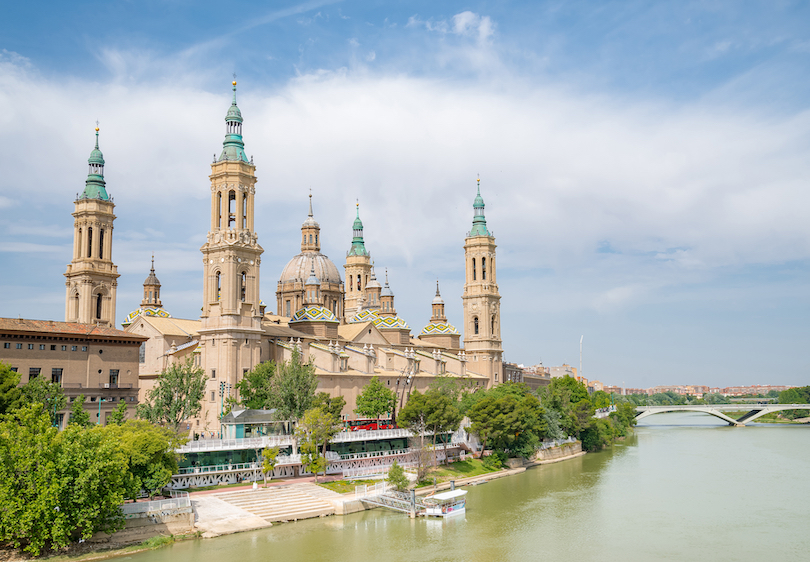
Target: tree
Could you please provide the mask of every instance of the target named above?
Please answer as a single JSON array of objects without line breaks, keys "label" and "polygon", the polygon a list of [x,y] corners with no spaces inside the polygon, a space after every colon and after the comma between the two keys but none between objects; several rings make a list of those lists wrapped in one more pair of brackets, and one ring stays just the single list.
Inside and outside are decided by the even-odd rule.
[{"label": "tree", "polygon": [[416,456],[417,482],[423,481],[427,473],[427,465],[429,460],[427,456],[428,451],[425,446],[425,433],[427,426],[429,412],[427,401],[427,397],[418,391],[414,391],[405,406],[400,412],[397,419],[398,425],[403,428],[410,430],[413,436],[410,440],[410,447]]},{"label": "tree", "polygon": [[106,428],[94,427],[88,430],[73,424],[60,433],[52,424],[49,416],[39,403],[24,406],[0,419],[0,506],[0,541],[24,550],[36,556],[44,549],[64,547],[77,538],[88,539],[98,531],[113,532],[122,528],[124,522],[120,507],[123,500],[124,479],[127,472],[126,460],[114,440],[107,438]]},{"label": "tree", "polygon": [[87,428],[92,426],[89,413],[85,410],[84,406],[85,398],[84,394],[81,394],[76,397],[71,405],[70,412],[70,416],[68,422],[69,425],[77,425],[84,428]]},{"label": "tree", "polygon": [[591,395],[590,399],[596,409],[608,408],[611,404],[611,399],[610,394],[601,390],[595,392]]},{"label": "tree", "polygon": [[20,382],[20,374],[12,370],[10,365],[0,362],[0,415],[17,409],[22,406],[22,391],[18,386]]},{"label": "tree", "polygon": [[57,427],[58,423],[57,413],[66,407],[67,401],[60,384],[47,381],[42,377],[35,377],[22,387],[22,402],[26,404],[40,403],[49,416],[52,425]]},{"label": "tree", "polygon": [[173,365],[162,372],[155,387],[146,393],[146,399],[144,403],[137,405],[137,417],[171,429],[177,433],[182,422],[197,415],[201,409],[201,402],[204,396],[206,378],[203,369],[193,367],[191,360],[182,365]]},{"label": "tree", "polygon": [[122,424],[110,424],[105,429],[117,445],[127,461],[127,476],[124,486],[126,497],[134,500],[142,490],[152,497],[169,483],[172,475],[179,471],[175,449],[184,442],[185,438],[179,438],[173,429],[160,427],[143,420],[129,420]]},{"label": "tree", "polygon": [[527,392],[523,395],[507,390],[498,397],[499,392],[488,392],[486,396],[471,408],[469,414],[471,421],[470,431],[477,434],[485,450],[488,444],[495,450],[528,457],[532,456],[539,444],[541,439],[546,436],[548,426],[546,420],[545,411],[537,398]]},{"label": "tree", "polygon": [[316,394],[312,402],[312,408],[320,408],[329,413],[337,420],[341,421],[341,414],[346,403],[345,397],[340,396],[331,397],[327,392],[321,392]]},{"label": "tree", "polygon": [[386,413],[390,414],[394,407],[396,400],[395,393],[381,383],[377,376],[373,376],[368,384],[364,386],[362,392],[357,396],[356,405],[354,412],[363,417],[370,418],[374,418],[378,424],[381,416]]},{"label": "tree", "polygon": [[[451,396],[439,390],[428,390],[425,395],[426,397],[427,413],[426,425],[433,433],[433,446],[435,451],[437,438],[440,434],[444,434],[448,432],[453,432],[457,430],[463,417],[455,401],[452,400]],[[442,440],[445,457],[446,464],[446,451],[447,445],[446,440]],[[436,464],[436,456],[434,453],[434,467]]]},{"label": "tree", "polygon": [[276,371],[276,364],[272,361],[266,361],[257,365],[252,371],[248,372],[236,386],[240,395],[241,404],[247,408],[254,409],[268,409],[272,408],[272,383],[273,377]]},{"label": "tree", "polygon": [[[296,429],[296,436],[302,440],[302,463],[305,454],[309,455],[308,462],[310,466],[323,470],[325,476],[327,445],[340,430],[339,423],[332,414],[320,408],[313,408],[305,412]],[[317,483],[317,470],[307,469],[315,473]],[[323,459],[322,464],[318,459]]]},{"label": "tree", "polygon": [[401,465],[395,460],[389,470],[386,481],[391,485],[395,487],[397,491],[403,491],[407,489],[409,485],[409,482]]},{"label": "tree", "polygon": [[261,462],[262,472],[264,479],[264,486],[267,487],[268,479],[268,474],[272,479],[272,474],[277,462],[277,458],[279,454],[279,447],[269,447],[262,450],[261,457]]},{"label": "tree", "polygon": [[121,400],[116,407],[111,413],[107,419],[107,424],[119,425],[119,426],[123,424],[126,418],[127,410],[127,405],[125,401]]},{"label": "tree", "polygon": [[290,360],[277,366],[277,373],[272,379],[271,392],[272,396],[271,405],[276,408],[281,419],[296,422],[311,408],[318,382],[313,363],[302,363],[300,354],[295,350]]}]

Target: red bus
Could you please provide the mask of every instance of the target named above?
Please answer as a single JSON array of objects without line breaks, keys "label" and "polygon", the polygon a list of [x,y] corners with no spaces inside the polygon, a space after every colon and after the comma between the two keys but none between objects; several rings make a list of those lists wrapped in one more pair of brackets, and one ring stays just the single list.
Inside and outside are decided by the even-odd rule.
[{"label": "red bus", "polygon": [[389,420],[379,420],[379,422],[374,419],[358,419],[356,420],[350,420],[346,421],[346,426],[349,431],[377,430],[390,429],[394,429],[397,427]]}]

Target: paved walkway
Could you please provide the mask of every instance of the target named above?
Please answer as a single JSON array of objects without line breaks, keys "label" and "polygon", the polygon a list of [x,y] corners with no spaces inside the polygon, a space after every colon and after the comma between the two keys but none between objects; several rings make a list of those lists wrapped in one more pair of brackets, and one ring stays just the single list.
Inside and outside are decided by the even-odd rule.
[{"label": "paved walkway", "polygon": [[268,527],[274,522],[284,522],[336,514],[336,509],[333,500],[342,500],[342,495],[298,478],[295,482],[279,482],[267,488],[260,487],[255,490],[249,486],[224,491],[218,490],[191,493],[191,499],[195,517],[195,526],[205,538]]}]

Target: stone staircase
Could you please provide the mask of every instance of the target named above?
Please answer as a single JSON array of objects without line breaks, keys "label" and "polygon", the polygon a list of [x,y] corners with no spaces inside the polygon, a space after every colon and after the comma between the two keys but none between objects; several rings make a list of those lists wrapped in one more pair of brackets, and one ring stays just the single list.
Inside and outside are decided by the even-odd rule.
[{"label": "stone staircase", "polygon": [[335,506],[328,500],[340,498],[340,494],[310,483],[296,484],[231,492],[216,494],[217,498],[246,511],[269,522],[283,522],[332,515],[336,512]]}]

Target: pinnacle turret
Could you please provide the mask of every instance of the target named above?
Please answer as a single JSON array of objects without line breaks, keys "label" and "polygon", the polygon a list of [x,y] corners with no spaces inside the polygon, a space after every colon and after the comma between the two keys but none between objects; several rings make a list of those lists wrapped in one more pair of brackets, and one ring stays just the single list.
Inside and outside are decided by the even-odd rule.
[{"label": "pinnacle turret", "polygon": [[99,148],[99,129],[97,125],[95,129],[96,138],[94,150],[92,150],[88,159],[88,176],[86,182],[86,186],[79,199],[94,199],[109,200],[109,196],[106,191],[104,176],[104,168],[105,162],[102,153]]},{"label": "pinnacle turret", "polygon": [[244,144],[242,136],[242,125],[243,121],[241,113],[237,105],[236,96],[236,83],[235,79],[232,83],[233,89],[233,97],[232,104],[228,110],[225,118],[226,124],[226,135],[223,144],[223,150],[217,161],[234,160],[252,164],[252,163],[247,157],[244,150]]}]

